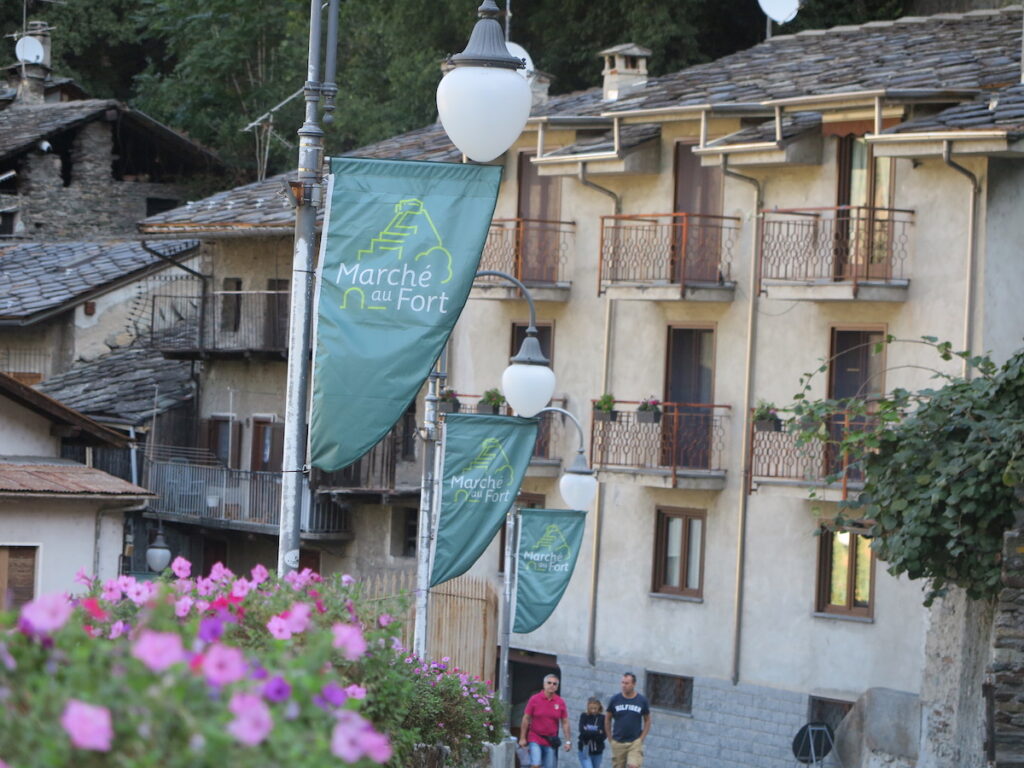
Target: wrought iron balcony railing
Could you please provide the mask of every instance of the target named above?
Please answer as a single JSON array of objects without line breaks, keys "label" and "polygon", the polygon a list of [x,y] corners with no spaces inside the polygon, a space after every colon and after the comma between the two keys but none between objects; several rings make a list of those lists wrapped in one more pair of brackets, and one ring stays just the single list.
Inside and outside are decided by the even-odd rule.
[{"label": "wrought iron balcony railing", "polygon": [[600,289],[616,284],[655,285],[679,285],[681,294],[688,283],[722,283],[730,280],[732,249],[739,230],[740,218],[682,213],[601,216]]},{"label": "wrought iron balcony railing", "polygon": [[[144,486],[159,496],[150,507],[162,517],[191,522],[277,533],[280,521],[281,474],[277,472],[256,472],[178,461],[161,461],[146,459]],[[302,530],[309,533],[346,535],[352,532],[349,510],[315,496],[312,508],[303,513]]]},{"label": "wrought iron balcony railing", "polygon": [[[538,431],[532,459],[537,460],[555,460],[560,458],[557,443],[560,438],[563,417],[553,412],[545,412],[538,415]],[[481,395],[457,393],[457,397],[459,401],[458,412],[482,413],[487,414],[496,413],[502,415],[514,415],[512,410],[507,404],[494,409],[480,402]],[[561,407],[565,407],[565,397],[552,398],[550,405]],[[442,408],[447,411],[453,410],[452,405],[446,405]]]},{"label": "wrought iron balcony railing", "polygon": [[264,353],[283,358],[287,353],[290,295],[288,291],[217,291],[205,295],[153,295],[150,323],[151,344],[165,353],[240,355]]},{"label": "wrought iron balcony railing", "polygon": [[845,435],[874,427],[877,422],[871,416],[853,415],[844,412],[833,414],[824,425],[825,439],[814,439],[801,443],[797,435],[788,429],[788,424],[780,421],[772,428],[759,428],[757,424],[752,425],[751,455],[751,476],[755,479],[771,479],[818,484],[835,477],[844,487],[849,483],[863,483],[864,476],[860,457],[840,450],[839,444]]},{"label": "wrought iron balcony railing", "polygon": [[[551,285],[568,282],[567,265],[575,237],[575,222],[514,218],[510,219],[493,219],[480,262],[480,270],[496,270],[511,274],[527,285]],[[477,284],[489,284],[500,280],[491,276],[476,279]]]},{"label": "wrought iron balcony railing", "polygon": [[761,257],[761,278],[767,279],[805,282],[809,281],[890,282],[904,279],[914,213],[910,210],[856,206],[765,210],[762,232]]},{"label": "wrought iron balcony railing", "polygon": [[[591,452],[591,465],[598,469],[621,468],[671,472],[674,484],[676,473],[681,470],[706,470],[721,471],[724,452],[724,421],[730,406],[710,404],[662,403],[660,413],[618,409],[605,413],[595,410],[592,423]],[[634,405],[623,401],[616,401],[616,405]]]},{"label": "wrought iron balcony railing", "polygon": [[347,467],[331,472],[327,472],[314,468],[311,473],[310,483],[315,491],[328,491],[363,492],[376,494],[397,491],[396,478],[397,465],[399,461],[413,461],[415,457],[415,441],[416,429],[414,412],[409,412],[376,444],[358,460]]}]

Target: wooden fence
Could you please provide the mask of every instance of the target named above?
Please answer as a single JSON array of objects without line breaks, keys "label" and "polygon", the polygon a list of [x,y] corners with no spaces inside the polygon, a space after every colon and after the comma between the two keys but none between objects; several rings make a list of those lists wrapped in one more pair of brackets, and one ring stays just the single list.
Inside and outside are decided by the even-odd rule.
[{"label": "wooden fence", "polygon": [[[449,668],[457,667],[463,672],[493,681],[496,667],[498,604],[498,598],[494,589],[486,580],[463,575],[431,590],[429,613],[428,655],[434,660],[450,657]],[[402,641],[407,648],[412,646],[412,630],[415,616],[414,595],[416,576],[414,570],[380,572],[363,580],[363,594],[371,601],[381,601],[404,594],[408,596],[409,606],[404,616],[398,617],[403,622]]]}]

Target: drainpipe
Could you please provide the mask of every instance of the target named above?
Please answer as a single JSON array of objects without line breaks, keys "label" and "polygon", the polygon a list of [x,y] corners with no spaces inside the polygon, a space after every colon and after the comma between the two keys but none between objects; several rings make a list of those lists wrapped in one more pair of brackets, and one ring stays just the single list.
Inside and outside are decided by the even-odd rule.
[{"label": "drainpipe", "polygon": [[137,452],[137,437],[134,425],[129,427],[130,445],[130,464],[131,482],[135,485],[139,485],[139,478]]},{"label": "drainpipe", "polygon": [[753,405],[752,400],[753,377],[755,361],[755,338],[757,322],[757,307],[760,263],[759,262],[760,229],[762,225],[763,189],[760,180],[728,170],[728,157],[723,154],[722,161],[723,175],[753,185],[755,189],[755,230],[753,234],[752,257],[749,280],[748,299],[747,340],[743,400],[743,424],[741,452],[743,464],[742,482],[737,511],[737,538],[731,682],[736,686],[739,681],[742,628],[743,591],[747,518],[750,474],[752,470],[750,413]]},{"label": "drainpipe", "polygon": [[[975,232],[978,203],[980,195],[980,185],[977,176],[969,170],[951,159],[951,140],[943,141],[943,160],[946,165],[967,177],[972,186],[971,203],[969,211],[967,235],[967,252],[965,284],[964,319],[963,323],[964,329],[963,346],[964,350],[971,350],[973,338],[973,323],[976,250],[975,239]],[[966,358],[963,364],[963,377],[969,379],[971,375],[971,370]]]},{"label": "drainpipe", "polygon": [[[592,562],[590,578],[590,593],[589,620],[587,644],[587,662],[593,667],[596,663],[596,626],[600,554],[605,503],[605,495],[603,491],[603,484],[599,483],[596,496]],[[604,348],[601,392],[607,392],[610,381],[612,332],[614,313],[614,300],[607,298],[604,325]],[[586,163],[580,163],[578,178],[581,184],[608,196],[614,201],[614,214],[622,214],[622,198],[613,191],[592,182],[586,177]]]}]

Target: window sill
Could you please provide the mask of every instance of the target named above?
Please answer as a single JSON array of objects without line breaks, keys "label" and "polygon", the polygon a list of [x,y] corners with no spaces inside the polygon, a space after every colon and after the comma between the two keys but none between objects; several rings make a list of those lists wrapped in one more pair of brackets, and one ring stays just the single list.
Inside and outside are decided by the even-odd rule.
[{"label": "window sill", "polygon": [[661,599],[673,601],[695,603],[703,603],[704,599],[700,597],[681,595],[677,595],[668,593],[650,592],[649,597],[657,599]]},{"label": "window sill", "polygon": [[821,612],[813,612],[812,617],[817,618],[834,620],[858,623],[871,624],[875,623],[873,617],[849,615]]}]

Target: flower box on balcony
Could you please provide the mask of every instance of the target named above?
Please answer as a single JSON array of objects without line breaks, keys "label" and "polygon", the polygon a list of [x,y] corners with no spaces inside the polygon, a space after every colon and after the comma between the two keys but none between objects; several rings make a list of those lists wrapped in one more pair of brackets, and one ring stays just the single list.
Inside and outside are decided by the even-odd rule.
[{"label": "flower box on balcony", "polygon": [[594,408],[594,421],[617,421],[617,411],[610,411]]},{"label": "flower box on balcony", "polygon": [[636,410],[636,418],[638,423],[659,423],[661,419],[662,413],[660,410]]},{"label": "flower box on balcony", "polygon": [[437,404],[438,411],[442,413],[457,413],[460,409],[460,401],[450,401],[440,400]]},{"label": "flower box on balcony", "polygon": [[754,421],[754,427],[756,431],[769,432],[777,432],[781,431],[781,421],[777,416],[772,418],[759,419]]},{"label": "flower box on balcony", "polygon": [[477,404],[476,409],[477,414],[487,414],[492,415],[500,413],[502,406],[497,406],[497,405],[482,403],[483,402]]}]

